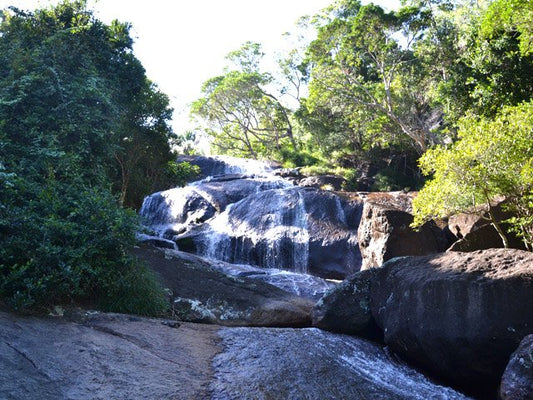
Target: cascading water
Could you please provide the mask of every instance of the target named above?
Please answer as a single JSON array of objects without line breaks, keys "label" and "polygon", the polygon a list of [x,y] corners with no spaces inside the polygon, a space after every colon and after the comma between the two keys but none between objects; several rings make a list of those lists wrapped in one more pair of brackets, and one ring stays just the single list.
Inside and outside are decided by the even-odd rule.
[{"label": "cascading water", "polygon": [[309,234],[307,226],[307,213],[303,196],[298,189],[287,188],[264,191],[254,196],[254,200],[251,205],[249,197],[245,200],[229,205],[224,212],[207,222],[203,241],[200,246],[199,252],[208,258],[241,264],[249,264],[272,269],[283,269],[303,273],[308,273],[309,241]]},{"label": "cascading water", "polygon": [[[178,188],[156,193],[146,198],[140,213],[146,226],[155,236],[176,242],[181,249],[216,260],[239,264],[246,264],[267,269],[278,269],[301,273],[309,273],[325,278],[341,279],[348,274],[359,269],[360,254],[357,244],[357,226],[350,226],[345,215],[346,202],[333,193],[316,189],[300,187],[277,175],[268,164],[253,160],[244,160],[227,157],[217,157],[204,170],[215,172],[219,175],[194,182],[183,188]],[[201,161],[205,164],[207,159],[203,157]]]}]

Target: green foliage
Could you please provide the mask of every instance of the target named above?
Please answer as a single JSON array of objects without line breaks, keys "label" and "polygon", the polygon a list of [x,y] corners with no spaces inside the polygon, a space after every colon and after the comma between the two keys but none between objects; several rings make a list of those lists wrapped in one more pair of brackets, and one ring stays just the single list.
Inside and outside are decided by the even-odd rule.
[{"label": "green foliage", "polygon": [[13,9],[4,11],[0,27],[0,240],[0,297],[17,310],[43,309],[54,304],[85,303],[111,310],[141,313],[157,313],[164,310],[160,289],[151,275],[127,254],[134,242],[138,224],[135,214],[119,207],[117,199],[109,189],[114,186],[120,195],[120,201],[125,201],[124,171],[133,170],[139,177],[136,183],[140,187],[164,174],[170,179],[177,179],[183,169],[173,166],[152,176],[147,171],[159,169],[173,159],[168,141],[172,136],[166,122],[171,117],[167,98],[146,80],[142,66],[131,52],[132,41],[129,35],[129,25],[115,22],[108,26],[94,18],[84,1],[65,1],[53,8],[38,10],[32,13]]},{"label": "green foliage", "polygon": [[207,124],[205,130],[213,139],[213,145],[223,153],[237,156],[254,158],[263,157],[271,157],[280,151],[282,147],[291,146],[293,150],[297,150],[297,144],[293,135],[293,129],[288,109],[282,105],[278,98],[267,90],[267,86],[272,82],[271,74],[259,72],[259,61],[263,54],[260,50],[260,46],[255,43],[245,43],[242,48],[229,54],[228,58],[238,67],[222,75],[211,79],[204,83],[202,90],[203,97],[194,102],[192,106],[192,114],[200,118]]},{"label": "green foliage", "polygon": [[[533,187],[532,171],[533,155],[533,103],[529,102],[515,107],[506,107],[494,118],[470,116],[460,120],[459,140],[448,148],[438,147],[427,152],[420,160],[421,169],[426,175],[434,174],[432,178],[421,191],[413,204],[415,220],[414,224],[419,226],[429,219],[444,217],[483,204],[490,205],[499,196],[505,196],[517,217],[510,221],[515,231],[520,232],[524,239],[529,245],[533,244],[533,225],[531,224],[533,212],[531,199]],[[493,220],[494,225],[499,222]]]}]

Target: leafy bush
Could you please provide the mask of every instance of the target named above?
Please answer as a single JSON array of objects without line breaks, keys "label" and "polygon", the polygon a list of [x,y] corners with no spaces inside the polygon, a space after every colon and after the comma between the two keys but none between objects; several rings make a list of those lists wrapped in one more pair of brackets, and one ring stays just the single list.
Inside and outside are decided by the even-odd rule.
[{"label": "leafy bush", "polygon": [[[44,187],[17,177],[8,188],[4,180],[0,198],[2,205],[0,212],[0,239],[4,245],[0,248],[0,296],[16,310],[40,309],[57,304],[87,303],[97,307],[118,311],[125,311],[144,314],[162,312],[164,308],[161,291],[156,281],[128,255],[128,249],[135,244],[135,233],[138,227],[137,218],[132,212],[121,209],[116,205],[116,200],[108,191],[97,188],[85,188],[78,182],[65,184],[49,178]],[[130,299],[140,299],[136,303]]]}]

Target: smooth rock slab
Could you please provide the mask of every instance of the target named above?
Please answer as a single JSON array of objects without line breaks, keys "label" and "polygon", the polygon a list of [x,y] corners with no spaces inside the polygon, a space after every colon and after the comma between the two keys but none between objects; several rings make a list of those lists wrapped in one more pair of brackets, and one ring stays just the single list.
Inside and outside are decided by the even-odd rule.
[{"label": "smooth rock slab", "polygon": [[211,378],[209,360],[217,353],[215,327],[205,325],[201,326],[183,323],[178,327],[171,321],[148,319],[116,314],[80,314],[79,324],[59,317],[50,318],[24,317],[0,312],[0,400],[52,400],[65,399],[76,400],[89,399],[93,400],[168,399],[198,400],[209,399],[207,386]]},{"label": "smooth rock slab", "polygon": [[360,399],[375,400],[395,400],[399,399],[420,400],[451,400],[468,399],[465,396],[451,389],[437,385],[419,373],[392,357],[380,347],[370,342],[358,338],[324,332],[314,328],[293,329],[223,328],[218,332],[225,350],[214,358],[213,364],[215,381],[211,384],[212,400],[271,399],[296,400],[304,399],[313,400],[356,400]]}]

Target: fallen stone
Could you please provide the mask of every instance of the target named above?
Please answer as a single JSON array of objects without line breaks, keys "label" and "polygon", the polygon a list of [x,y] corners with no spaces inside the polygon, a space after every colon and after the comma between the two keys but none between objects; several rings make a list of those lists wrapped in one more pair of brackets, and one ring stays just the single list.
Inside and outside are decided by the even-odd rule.
[{"label": "fallen stone", "polygon": [[533,335],[527,335],[521,342],[517,350],[512,355],[503,375],[500,387],[500,400],[529,400],[533,399]]}]

